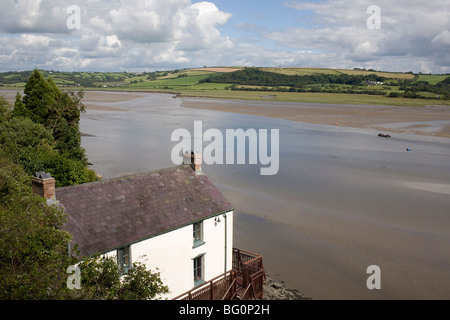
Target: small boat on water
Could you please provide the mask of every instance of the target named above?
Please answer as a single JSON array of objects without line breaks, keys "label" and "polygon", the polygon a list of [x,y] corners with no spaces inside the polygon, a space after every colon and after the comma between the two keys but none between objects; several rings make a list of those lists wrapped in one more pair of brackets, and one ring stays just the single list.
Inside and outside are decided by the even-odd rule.
[{"label": "small boat on water", "polygon": [[391,136],[392,135],[379,133],[378,136],[381,137],[390,138]]}]

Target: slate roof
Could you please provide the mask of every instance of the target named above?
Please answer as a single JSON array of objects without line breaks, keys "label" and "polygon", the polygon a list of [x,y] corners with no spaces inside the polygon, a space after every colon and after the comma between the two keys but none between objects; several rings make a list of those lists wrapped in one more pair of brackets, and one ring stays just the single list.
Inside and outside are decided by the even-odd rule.
[{"label": "slate roof", "polygon": [[228,201],[205,175],[197,175],[188,164],[177,167],[75,186],[56,189],[56,198],[67,213],[67,222],[64,228],[72,234],[72,246],[77,245],[80,252],[83,256],[89,256],[96,253],[101,253],[152,237],[234,209]]}]

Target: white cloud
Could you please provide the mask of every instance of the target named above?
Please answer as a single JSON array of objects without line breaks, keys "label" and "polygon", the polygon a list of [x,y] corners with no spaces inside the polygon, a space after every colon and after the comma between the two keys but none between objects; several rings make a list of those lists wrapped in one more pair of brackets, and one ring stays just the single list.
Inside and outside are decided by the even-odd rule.
[{"label": "white cloud", "polygon": [[224,25],[232,15],[230,14],[219,11],[215,4],[208,2],[200,2],[192,5],[185,9],[182,16],[183,18],[180,23],[180,31],[179,43],[177,47],[181,50],[191,51],[194,50],[211,48],[218,49],[230,49],[232,46],[232,41],[227,37],[222,37],[219,31],[214,27],[217,25]]},{"label": "white cloud", "polygon": [[[34,50],[39,48],[47,51],[46,57],[30,54],[27,59],[32,69],[37,65],[49,65],[57,61],[59,66],[65,62],[68,69],[78,67],[99,69],[103,68],[126,69],[130,67],[134,68],[149,69],[155,67],[196,63],[208,57],[217,56],[220,50],[233,48],[233,43],[229,38],[222,36],[217,27],[226,23],[232,15],[221,11],[211,2],[200,2],[192,4],[190,0],[169,0],[165,1],[153,0],[92,0],[78,1],[81,12],[81,28],[77,30],[68,30],[66,20],[70,17],[66,10],[74,1],[38,0],[6,0],[1,2],[0,30],[8,35],[8,50],[5,44],[1,52],[4,57],[17,53],[16,48],[27,47]],[[48,49],[52,39],[57,39],[65,38],[64,47],[57,50]],[[19,65],[25,63],[25,59],[15,56],[7,60],[16,60]]]},{"label": "white cloud", "polygon": [[[450,26],[450,14],[448,5],[443,5],[443,1],[438,0],[420,1],[411,1],[401,0],[395,1],[381,0],[375,1],[381,12],[380,16],[381,30],[368,30],[366,22],[370,15],[365,10],[375,2],[369,0],[329,0],[317,3],[294,1],[288,2],[284,5],[300,11],[312,10],[316,29],[294,28],[268,33],[267,37],[282,46],[293,48],[308,48],[327,52],[333,55],[337,52],[342,53],[342,60],[334,61],[336,66],[356,62],[376,63],[386,70],[396,67],[402,68],[398,71],[405,71],[405,64],[409,68],[421,71],[425,65],[427,70],[433,69],[438,72],[444,70],[450,71],[448,53],[450,38],[448,30]],[[400,59],[407,63],[399,64]]]},{"label": "white cloud", "polygon": [[[395,71],[450,72],[450,20],[449,7],[440,0],[420,1],[416,0],[376,1],[381,10],[381,30],[368,30],[366,22],[369,15],[366,11],[368,6],[375,3],[371,0],[325,0],[320,2],[291,0],[284,5],[297,13],[304,19],[306,13],[308,25],[297,24],[283,29],[271,29],[268,23],[257,28],[245,21],[237,21],[233,27],[247,30],[248,37],[234,39],[224,34],[232,14],[223,11],[214,4],[214,0],[193,3],[189,0],[82,0],[78,1],[68,0],[1,0],[0,5],[0,35],[2,42],[0,49],[0,70],[29,69],[42,66],[53,66],[66,70],[142,70],[219,65],[345,67],[368,67]],[[69,30],[65,21],[69,18],[67,8],[75,3],[81,10],[81,30]]]},{"label": "white cloud", "polygon": [[68,33],[69,31],[66,27],[66,9],[69,5],[70,1],[66,0],[57,1],[35,0],[2,0],[0,3],[0,29],[9,33],[20,33],[24,32],[37,33]]}]

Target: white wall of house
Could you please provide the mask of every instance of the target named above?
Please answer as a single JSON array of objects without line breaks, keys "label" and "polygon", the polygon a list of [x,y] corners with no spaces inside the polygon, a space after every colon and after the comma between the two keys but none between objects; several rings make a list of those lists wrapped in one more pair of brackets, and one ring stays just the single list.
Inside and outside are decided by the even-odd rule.
[{"label": "white wall of house", "polygon": [[[203,238],[204,244],[193,248],[193,225],[189,225],[131,245],[131,258],[133,262],[139,261],[146,264],[147,268],[151,270],[160,272],[161,279],[165,285],[169,286],[170,293],[162,298],[171,299],[187,291],[191,290],[194,286],[194,268],[193,259],[203,254],[203,280],[208,281],[232,269],[233,231],[233,212],[229,212],[225,215],[219,215],[220,222],[216,222],[214,217],[203,221]],[[116,251],[106,254],[110,256],[116,254]]]}]

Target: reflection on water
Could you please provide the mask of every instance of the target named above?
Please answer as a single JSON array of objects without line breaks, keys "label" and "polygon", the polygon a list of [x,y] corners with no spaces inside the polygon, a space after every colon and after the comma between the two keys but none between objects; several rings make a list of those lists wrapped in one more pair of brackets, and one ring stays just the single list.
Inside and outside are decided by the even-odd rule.
[{"label": "reflection on water", "polygon": [[[260,176],[260,165],[204,165],[203,170],[219,187],[236,207],[235,234],[235,245],[264,255],[266,268],[270,274],[277,275],[289,285],[316,299],[429,298],[450,298],[450,289],[443,284],[450,275],[450,214],[450,199],[447,193],[428,192],[422,188],[411,188],[406,182],[426,183],[445,186],[450,180],[450,139],[402,134],[396,134],[390,139],[379,138],[376,131],[307,124],[277,119],[193,109],[182,108],[173,96],[161,94],[142,94],[142,98],[113,104],[130,111],[89,111],[81,118],[81,131],[95,137],[83,137],[83,144],[93,168],[105,178],[171,167],[171,151],[177,142],[171,142],[171,133],[179,127],[193,132],[194,120],[203,120],[203,129],[216,128],[223,132],[227,129],[280,129],[280,168],[277,176]],[[371,291],[366,288],[366,268],[374,263],[382,268],[383,290]],[[413,152],[404,152],[408,146]]]}]

